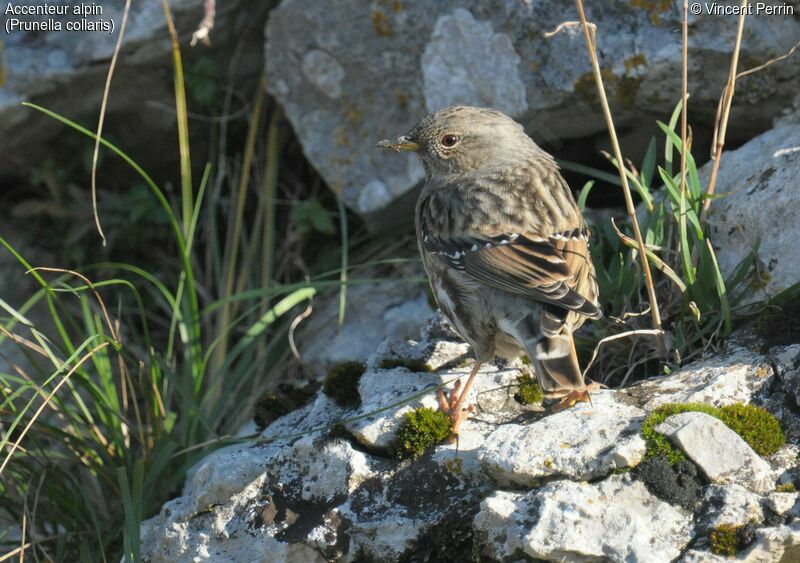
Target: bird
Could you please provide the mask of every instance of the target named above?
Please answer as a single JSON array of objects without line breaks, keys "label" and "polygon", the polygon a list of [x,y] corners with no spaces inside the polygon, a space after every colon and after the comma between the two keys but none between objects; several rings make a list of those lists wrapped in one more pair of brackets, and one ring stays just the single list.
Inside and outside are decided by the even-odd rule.
[{"label": "bird", "polygon": [[579,402],[590,401],[590,393],[600,386],[595,383],[586,384],[578,362],[573,334],[586,320],[602,318],[597,280],[589,249],[590,230],[554,158],[538,146],[515,120],[496,109],[455,105],[424,116],[409,132],[394,139],[379,141],[378,147],[417,154],[427,175],[415,206],[415,225],[419,252],[436,301],[443,314],[472,349],[476,361],[462,389],[459,379],[448,397],[439,389],[438,404],[452,419],[452,437],[457,438],[460,426],[472,409],[463,405],[481,365],[499,358],[510,360],[527,354],[546,399],[551,402],[550,412],[567,409]]}]

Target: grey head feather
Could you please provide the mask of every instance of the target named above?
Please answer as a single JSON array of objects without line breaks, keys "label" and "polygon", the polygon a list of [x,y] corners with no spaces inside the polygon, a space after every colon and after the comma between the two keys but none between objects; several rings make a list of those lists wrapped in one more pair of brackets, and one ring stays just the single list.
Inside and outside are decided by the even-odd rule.
[{"label": "grey head feather", "polygon": [[[486,172],[503,169],[516,163],[538,159],[552,163],[552,158],[535,144],[525,132],[521,125],[508,116],[494,109],[466,106],[453,106],[438,111],[423,118],[405,137],[419,145],[418,154],[430,178],[448,175],[468,174],[477,171]],[[448,146],[454,137],[456,141],[454,145]]]}]

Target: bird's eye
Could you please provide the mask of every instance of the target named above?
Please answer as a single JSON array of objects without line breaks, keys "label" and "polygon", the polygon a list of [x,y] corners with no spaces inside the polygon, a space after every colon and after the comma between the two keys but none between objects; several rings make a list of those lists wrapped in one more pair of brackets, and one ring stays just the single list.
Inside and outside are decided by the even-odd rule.
[{"label": "bird's eye", "polygon": [[446,148],[451,148],[457,144],[459,140],[458,136],[453,134],[445,134],[441,139],[441,144]]}]

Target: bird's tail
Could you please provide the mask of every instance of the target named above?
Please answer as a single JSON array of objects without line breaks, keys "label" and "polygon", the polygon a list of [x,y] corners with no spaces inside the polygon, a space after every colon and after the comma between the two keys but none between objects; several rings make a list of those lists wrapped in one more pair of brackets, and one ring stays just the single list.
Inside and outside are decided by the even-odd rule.
[{"label": "bird's tail", "polygon": [[573,339],[571,333],[567,332],[551,336],[544,336],[536,344],[532,357],[538,380],[546,396],[552,398],[558,398],[567,394],[573,390],[585,388],[584,379],[579,366]]}]

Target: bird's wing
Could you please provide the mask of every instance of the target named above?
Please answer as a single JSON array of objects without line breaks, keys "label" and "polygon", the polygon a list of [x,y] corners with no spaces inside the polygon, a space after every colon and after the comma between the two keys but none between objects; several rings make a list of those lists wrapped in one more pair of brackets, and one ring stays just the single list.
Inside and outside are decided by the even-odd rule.
[{"label": "bird's wing", "polygon": [[565,309],[575,311],[591,318],[599,318],[601,314],[593,296],[583,295],[577,281],[585,277],[585,270],[592,267],[588,249],[588,229],[584,228],[546,235],[535,233],[510,233],[492,236],[442,237],[427,231],[422,225],[422,244],[427,251],[456,269],[464,272],[478,281],[490,286]]}]

